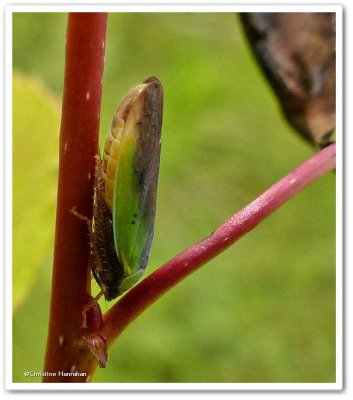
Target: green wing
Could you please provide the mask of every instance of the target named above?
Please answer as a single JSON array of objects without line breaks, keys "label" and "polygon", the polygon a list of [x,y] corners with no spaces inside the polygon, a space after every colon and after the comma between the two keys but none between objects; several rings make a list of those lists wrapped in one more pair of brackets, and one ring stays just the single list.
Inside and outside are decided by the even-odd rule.
[{"label": "green wing", "polygon": [[124,269],[125,277],[121,283],[121,291],[127,290],[138,281],[146,268],[153,237],[160,153],[160,140],[162,119],[163,91],[160,82],[155,78],[150,78],[144,82],[145,86],[133,102],[125,122],[117,165],[115,179],[112,210],[114,239],[119,259]]}]

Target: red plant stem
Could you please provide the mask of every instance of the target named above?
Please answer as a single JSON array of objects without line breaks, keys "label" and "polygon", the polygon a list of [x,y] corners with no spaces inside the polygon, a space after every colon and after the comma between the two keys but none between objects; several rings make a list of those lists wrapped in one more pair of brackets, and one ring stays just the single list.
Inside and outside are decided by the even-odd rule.
[{"label": "red plant stem", "polygon": [[[92,215],[92,207],[94,164],[94,157],[97,153],[103,70],[104,66],[104,55],[107,13],[71,13],[68,18],[65,75],[59,150],[59,175],[52,289],[48,335],[44,371],[51,373],[77,371],[90,373],[92,356],[86,347],[82,346],[82,312],[89,299],[88,288],[88,270],[89,244],[86,225],[69,211],[75,206],[79,212],[89,217]],[[85,377],[72,377],[48,376],[43,378],[43,382],[85,382]]]},{"label": "red plant stem", "polygon": [[259,197],[224,223],[208,237],[187,249],[169,261],[137,285],[130,291],[107,312],[104,317],[104,323],[99,333],[110,343],[137,317],[160,297],[183,279],[230,246],[257,225],[289,199],[305,187],[327,172],[335,168],[336,144],[331,144],[312,157],[271,187]]}]

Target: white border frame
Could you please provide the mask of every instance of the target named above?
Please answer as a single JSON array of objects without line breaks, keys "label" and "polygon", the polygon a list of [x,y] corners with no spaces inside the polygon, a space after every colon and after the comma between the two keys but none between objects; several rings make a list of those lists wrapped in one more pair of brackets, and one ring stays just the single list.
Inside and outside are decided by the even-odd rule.
[{"label": "white border frame", "polygon": [[[337,130],[336,211],[336,383],[330,383],[206,383],[179,384],[151,383],[99,383],[79,384],[12,383],[12,290],[6,290],[5,326],[6,330],[6,359],[5,368],[6,374],[5,387],[9,390],[62,390],[66,391],[87,390],[91,391],[95,390],[144,391],[148,390],[229,391],[289,391],[335,391],[343,389],[343,360],[342,356],[343,334],[342,328],[343,320],[343,287],[342,283],[343,261],[342,247],[343,243],[342,211],[343,193],[342,181],[343,175],[343,155],[342,150],[343,134],[342,103],[343,53],[343,6],[331,5],[262,5],[251,5],[239,6],[226,1],[219,5],[209,2],[196,1],[188,5],[186,1],[170,4],[164,4],[159,1],[149,4],[144,1],[133,3],[128,3],[98,5],[89,0],[84,4],[73,5],[65,1],[60,4],[51,5],[39,0],[34,5],[23,4],[9,5],[5,7],[5,71],[4,79],[5,87],[5,132],[12,132],[12,13],[17,12],[74,12],[82,11],[101,12],[105,11],[114,12],[244,12],[264,11],[269,12],[336,12],[337,73],[336,77],[337,89],[336,103],[337,117]],[[5,184],[5,225],[6,229],[5,242],[5,259],[6,263],[5,288],[12,288],[12,256],[11,252],[12,244],[12,136],[5,134],[5,163],[6,167]]]}]

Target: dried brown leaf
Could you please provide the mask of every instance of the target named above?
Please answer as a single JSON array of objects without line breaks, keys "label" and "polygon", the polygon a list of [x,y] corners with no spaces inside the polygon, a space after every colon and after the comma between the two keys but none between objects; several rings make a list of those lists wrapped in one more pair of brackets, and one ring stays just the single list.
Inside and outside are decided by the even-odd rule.
[{"label": "dried brown leaf", "polygon": [[280,102],[283,111],[289,123],[302,135],[313,143],[324,146],[329,142],[331,134],[335,127],[335,71],[336,67],[335,58],[335,13],[243,13],[241,18],[246,34],[256,58],[263,70]]}]

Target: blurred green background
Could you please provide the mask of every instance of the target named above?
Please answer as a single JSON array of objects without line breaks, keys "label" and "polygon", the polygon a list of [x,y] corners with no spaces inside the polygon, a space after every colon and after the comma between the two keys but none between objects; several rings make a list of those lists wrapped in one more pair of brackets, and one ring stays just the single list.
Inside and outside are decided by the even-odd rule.
[{"label": "blurred green background", "polygon": [[[335,382],[335,177],[332,172],[303,191],[235,245],[174,288],[133,322],[111,349],[108,368],[97,371],[93,382]],[[129,88],[151,75],[156,75],[163,84],[165,92],[163,139],[154,244],[147,273],[151,272],[174,255],[204,237],[283,176],[313,154],[313,149],[289,128],[280,114],[276,100],[250,53],[236,15],[220,13],[147,14],[118,13],[109,15],[101,120],[101,142],[108,131],[115,109]],[[13,382],[39,382],[41,378],[24,378],[23,371],[42,371],[49,309],[57,177],[58,138],[63,80],[66,13],[15,13],[13,19],[13,208],[13,272],[14,276],[13,357]],[[101,306],[104,311],[111,305],[101,301]]]}]

